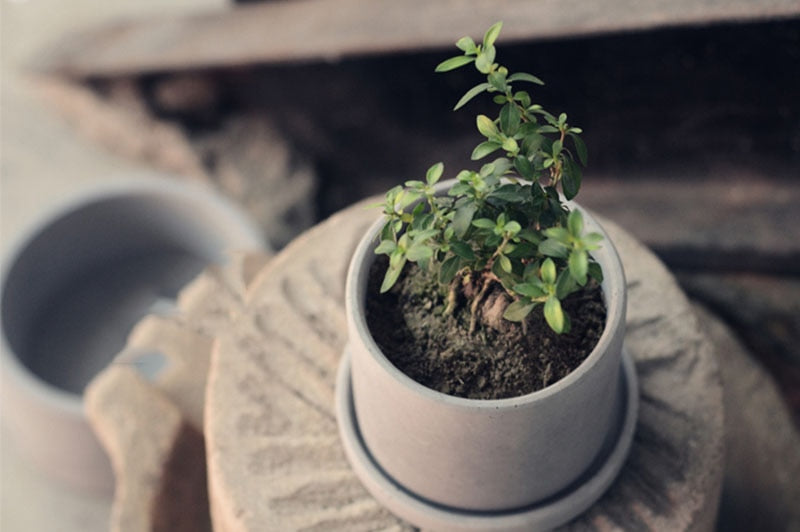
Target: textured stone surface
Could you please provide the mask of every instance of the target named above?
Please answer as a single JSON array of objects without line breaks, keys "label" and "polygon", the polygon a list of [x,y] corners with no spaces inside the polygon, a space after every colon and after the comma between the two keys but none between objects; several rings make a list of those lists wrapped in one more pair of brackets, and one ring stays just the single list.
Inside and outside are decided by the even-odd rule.
[{"label": "textured stone surface", "polygon": [[243,301],[247,284],[269,259],[268,255],[251,255],[237,254],[225,266],[211,266],[179,294],[176,308],[165,314],[148,316],[139,322],[130,335],[125,349],[110,366],[95,378],[86,393],[87,413],[91,423],[112,460],[116,478],[116,486],[110,529],[121,532],[150,531],[195,531],[210,530],[203,423],[205,386],[213,340],[232,321],[231,310]]},{"label": "textured stone surface", "polygon": [[[209,375],[206,431],[212,516],[216,530],[236,532],[269,528],[321,530],[401,529],[406,526],[387,513],[364,491],[348,466],[340,446],[333,411],[334,374],[345,339],[343,287],[348,260],[361,232],[374,219],[375,213],[357,206],[337,215],[297,239],[258,274],[243,306],[235,308],[236,323],[219,336]],[[708,530],[713,527],[721,485],[723,457],[722,393],[718,368],[709,339],[701,333],[688,301],[659,261],[617,226],[607,224],[625,265],[630,290],[626,344],[636,362],[641,388],[641,410],[632,452],[618,480],[593,508],[566,528],[575,530],[598,529]]]},{"label": "textured stone surface", "polygon": [[202,434],[184,423],[180,411],[165,397],[153,389],[132,366],[115,365],[102,372],[90,385],[86,393],[86,407],[94,428],[111,459],[117,480],[114,504],[112,510],[110,529],[117,532],[176,531],[201,531],[210,529],[206,493],[204,487],[205,469],[187,465],[203,461],[204,447]]},{"label": "textured stone surface", "polygon": [[782,400],[775,382],[763,368],[749,355],[733,332],[716,317],[703,307],[694,306],[703,328],[711,337],[720,363],[725,411],[725,473],[717,529],[721,531],[743,532],[761,530],[800,531],[800,482],[800,434],[792,421],[791,414]]},{"label": "textured stone surface", "polygon": [[[729,274],[685,273],[679,276],[680,281],[690,295],[705,305],[731,327],[753,356],[763,364],[777,382],[783,395],[790,407],[796,427],[800,429],[800,280],[796,277],[772,277],[753,273]],[[800,261],[794,266],[800,269]]]},{"label": "textured stone surface", "polygon": [[203,430],[203,410],[206,378],[213,339],[196,331],[175,319],[157,315],[150,315],[141,320],[130,334],[122,359],[118,359],[116,363],[130,363],[136,365],[138,361],[146,361],[148,357],[154,357],[157,366],[153,380],[156,386],[179,410],[183,419],[199,432]]}]

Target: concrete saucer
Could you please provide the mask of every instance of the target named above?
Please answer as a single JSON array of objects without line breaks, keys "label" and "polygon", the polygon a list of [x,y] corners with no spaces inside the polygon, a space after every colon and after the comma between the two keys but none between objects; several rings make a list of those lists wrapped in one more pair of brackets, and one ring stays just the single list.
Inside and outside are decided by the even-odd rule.
[{"label": "concrete saucer", "polygon": [[624,349],[620,371],[623,385],[619,387],[619,415],[614,428],[609,434],[600,455],[578,481],[558,495],[522,508],[500,512],[472,512],[431,503],[409,491],[388,476],[373,459],[361,438],[353,404],[350,370],[350,356],[346,347],[337,374],[336,399],[336,411],[340,435],[346,455],[355,473],[365,487],[380,503],[399,517],[421,528],[430,530],[506,532],[517,531],[548,530],[566,523],[582,513],[598,500],[613,482],[621,469],[630,450],[635,430],[638,410],[638,388],[634,362]]}]

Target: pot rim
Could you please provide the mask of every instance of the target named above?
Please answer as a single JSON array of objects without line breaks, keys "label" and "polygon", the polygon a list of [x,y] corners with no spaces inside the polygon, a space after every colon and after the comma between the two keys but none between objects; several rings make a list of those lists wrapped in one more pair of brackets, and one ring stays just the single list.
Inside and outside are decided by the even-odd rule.
[{"label": "pot rim", "polygon": [[[369,267],[375,260],[373,250],[377,244],[377,237],[386,219],[383,215],[370,226],[356,248],[347,273],[345,291],[345,304],[348,323],[355,328],[369,353],[378,364],[401,385],[431,401],[465,409],[495,410],[513,408],[526,404],[543,401],[585,378],[614,340],[617,328],[625,326],[624,319],[626,307],[626,284],[623,267],[617,251],[605,230],[587,210],[573,201],[565,202],[571,210],[577,208],[585,215],[585,230],[598,231],[603,237],[600,254],[606,259],[602,261],[604,279],[601,285],[607,311],[606,322],[601,336],[592,351],[580,365],[562,379],[544,388],[524,395],[498,399],[481,399],[458,397],[434,390],[417,382],[397,368],[383,353],[375,341],[366,322],[366,314],[364,310],[366,294],[366,282],[360,284],[359,279],[367,280]],[[596,252],[593,257],[598,260]]]},{"label": "pot rim", "polygon": [[[213,208],[231,227],[235,227],[242,244],[257,249],[263,249],[268,246],[254,224],[229,201],[218,195],[208,186],[180,180],[176,177],[146,172],[135,172],[104,181],[98,181],[83,187],[67,196],[43,205],[41,212],[12,237],[8,245],[4,247],[0,267],[0,296],[4,295],[9,274],[13,269],[22,253],[51,225],[66,217],[83,209],[99,203],[127,197],[141,199],[162,197],[174,201],[193,202]],[[75,418],[84,418],[82,394],[65,390],[38,377],[17,357],[6,336],[4,324],[0,321],[0,370],[5,386],[12,381],[19,390],[25,390],[48,407]]]}]

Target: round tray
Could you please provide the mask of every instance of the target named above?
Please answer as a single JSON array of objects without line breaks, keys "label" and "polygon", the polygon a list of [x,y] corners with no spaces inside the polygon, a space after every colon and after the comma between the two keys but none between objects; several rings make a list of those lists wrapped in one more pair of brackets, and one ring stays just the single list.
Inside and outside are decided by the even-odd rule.
[{"label": "round tray", "polygon": [[599,456],[588,470],[572,486],[556,496],[516,510],[497,512],[472,512],[438,505],[416,496],[389,477],[372,458],[361,437],[355,414],[352,395],[349,352],[345,348],[337,375],[336,398],[336,410],[340,434],[348,460],[364,486],[379,502],[396,515],[423,529],[457,531],[516,531],[547,530],[568,522],[589,508],[610,486],[623,466],[631,446],[635,429],[638,409],[638,389],[634,363],[624,349],[621,366],[620,411],[616,425]]}]

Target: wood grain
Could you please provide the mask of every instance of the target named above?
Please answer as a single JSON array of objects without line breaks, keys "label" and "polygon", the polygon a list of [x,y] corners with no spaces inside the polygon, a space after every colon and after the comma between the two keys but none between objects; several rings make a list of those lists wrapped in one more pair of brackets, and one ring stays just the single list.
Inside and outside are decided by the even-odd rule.
[{"label": "wood grain", "polygon": [[503,38],[509,41],[531,40],[685,25],[779,18],[798,15],[800,7],[794,0],[671,0],[617,0],[603,3],[580,0],[482,0],[467,2],[416,0],[395,1],[389,0],[295,0],[288,2],[266,2],[218,12],[175,16],[162,16],[110,25],[73,36],[39,56],[38,69],[78,76],[107,76],[173,70],[201,69],[270,62],[335,60],[349,56],[450,47],[460,36],[469,35],[478,38],[494,20],[506,20]]}]

